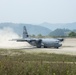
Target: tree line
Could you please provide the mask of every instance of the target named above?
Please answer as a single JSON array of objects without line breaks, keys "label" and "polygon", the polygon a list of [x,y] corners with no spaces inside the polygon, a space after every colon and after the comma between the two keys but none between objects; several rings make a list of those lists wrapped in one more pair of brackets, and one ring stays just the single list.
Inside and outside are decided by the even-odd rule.
[{"label": "tree line", "polygon": [[69,37],[76,37],[76,33],[74,32],[70,32],[69,35]]},{"label": "tree line", "polygon": [[[61,36],[54,36],[56,35],[52,36],[53,35],[49,36],[51,35],[44,36],[41,34],[36,35],[32,34],[34,35],[30,35],[30,37],[34,37],[35,38],[36,37],[38,38],[42,38],[46,37],[44,38],[49,37],[65,37],[60,35]],[[67,34],[69,35],[65,36],[66,37],[76,37],[76,32],[72,32],[74,31],[71,32]]]}]

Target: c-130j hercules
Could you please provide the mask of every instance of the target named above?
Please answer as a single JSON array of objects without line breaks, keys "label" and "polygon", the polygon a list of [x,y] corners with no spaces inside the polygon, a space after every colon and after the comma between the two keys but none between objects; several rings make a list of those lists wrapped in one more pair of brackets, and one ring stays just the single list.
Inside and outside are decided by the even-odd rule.
[{"label": "c-130j hercules", "polygon": [[33,46],[36,46],[38,48],[44,47],[45,48],[49,48],[53,47],[58,49],[58,48],[62,46],[63,45],[59,43],[61,42],[65,39],[61,38],[56,38],[58,39],[50,38],[33,38],[28,36],[30,35],[28,35],[26,27],[24,25],[23,30],[23,38],[21,39],[14,39],[18,42],[27,42]]}]

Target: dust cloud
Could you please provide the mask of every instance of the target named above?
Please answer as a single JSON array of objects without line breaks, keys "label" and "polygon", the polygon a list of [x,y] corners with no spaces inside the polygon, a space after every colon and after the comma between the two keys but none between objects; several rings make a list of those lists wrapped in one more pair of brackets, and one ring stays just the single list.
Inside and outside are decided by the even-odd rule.
[{"label": "dust cloud", "polygon": [[3,49],[8,48],[9,50],[9,48],[13,49],[18,48],[16,49],[23,48],[27,48],[32,46],[30,44],[26,42],[22,42],[12,41],[12,39],[20,39],[21,37],[12,30],[14,29],[7,27],[3,27],[5,28],[0,29],[0,48],[5,48]]}]

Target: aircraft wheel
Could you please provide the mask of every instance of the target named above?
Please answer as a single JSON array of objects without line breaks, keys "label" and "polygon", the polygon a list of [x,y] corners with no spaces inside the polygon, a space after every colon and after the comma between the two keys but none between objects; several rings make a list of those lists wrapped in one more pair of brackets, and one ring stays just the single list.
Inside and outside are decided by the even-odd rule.
[{"label": "aircraft wheel", "polygon": [[54,47],[57,49],[59,49],[59,47]]},{"label": "aircraft wheel", "polygon": [[44,48],[47,48],[47,46],[44,46]]},{"label": "aircraft wheel", "polygon": [[41,46],[37,46],[37,48],[41,48]]}]

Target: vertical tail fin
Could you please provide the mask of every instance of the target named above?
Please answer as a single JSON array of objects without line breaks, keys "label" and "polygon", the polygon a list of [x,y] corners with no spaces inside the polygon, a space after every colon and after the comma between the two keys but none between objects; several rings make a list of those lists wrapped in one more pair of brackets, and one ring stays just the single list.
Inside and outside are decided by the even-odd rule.
[{"label": "vertical tail fin", "polygon": [[30,36],[28,35],[26,27],[24,25],[23,30],[23,38],[26,38]]}]

